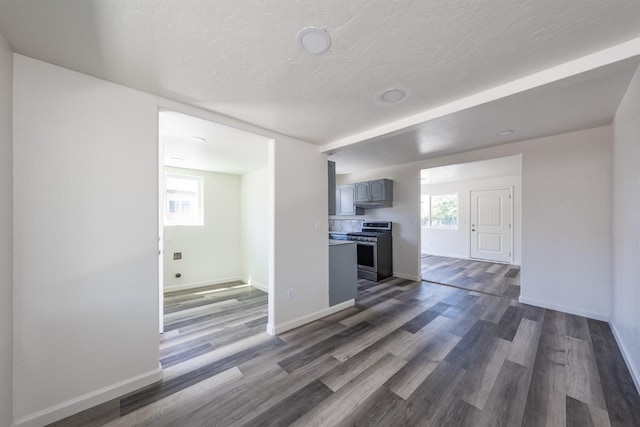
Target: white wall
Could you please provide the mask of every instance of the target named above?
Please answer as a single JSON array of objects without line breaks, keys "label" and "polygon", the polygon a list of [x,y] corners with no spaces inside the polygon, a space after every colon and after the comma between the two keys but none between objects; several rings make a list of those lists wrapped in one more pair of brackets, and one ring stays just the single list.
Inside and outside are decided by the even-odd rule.
[{"label": "white wall", "polygon": [[372,219],[386,219],[394,221],[394,274],[403,277],[418,277],[420,250],[420,182],[419,173],[421,169],[506,156],[522,153],[522,252],[521,301],[600,319],[608,319],[611,299],[609,280],[610,269],[609,196],[611,145],[610,126],[598,128],[520,142],[356,174],[338,176],[338,184],[378,178],[394,179],[394,207],[368,210],[366,217]]},{"label": "white wall", "polygon": [[[158,319],[157,192],[158,162],[157,105],[155,97],[15,54],[14,61],[15,190],[14,303],[15,323],[14,346],[14,414],[17,425],[40,425],[110,397],[157,380],[159,376],[157,323]],[[96,400],[89,396],[98,393]]]},{"label": "white wall", "polygon": [[512,249],[514,265],[521,265],[521,177],[517,175],[457,182],[422,185],[422,194],[436,195],[441,194],[458,194],[458,229],[448,229],[422,228],[421,243],[422,253],[468,259],[470,254],[470,191],[479,189],[502,188],[512,188],[513,206],[513,245]]},{"label": "white wall", "polygon": [[640,209],[640,69],[639,67],[620,105],[613,122],[613,169],[612,196],[613,218],[612,266],[613,296],[611,324],[637,386],[640,391],[640,223],[638,217]]},{"label": "white wall", "polygon": [[243,280],[253,286],[268,292],[269,282],[268,272],[269,262],[269,198],[268,169],[267,167],[242,175],[241,180],[241,238],[242,270]]},{"label": "white wall", "polygon": [[13,346],[12,342],[13,330],[12,285],[12,258],[13,202],[12,119],[13,54],[5,40],[0,33],[0,426],[9,426],[12,422],[12,362]]},{"label": "white wall", "polygon": [[527,286],[522,288],[521,301],[545,306],[590,317],[607,320],[610,314],[610,193],[611,159],[610,126],[587,131],[577,132],[538,140],[537,144],[526,147],[523,157],[523,238],[522,280]]},{"label": "white wall", "polygon": [[[294,139],[282,138],[269,144],[270,177],[269,182],[273,195],[271,240],[273,244],[269,266],[270,318],[267,330],[275,334],[326,314],[329,308],[328,293],[328,223],[327,219],[328,203],[327,197],[328,185],[327,156],[318,152],[317,146],[309,144],[301,144]],[[293,298],[288,300],[288,292],[292,292]]]},{"label": "white wall", "polygon": [[[169,291],[232,281],[241,280],[240,221],[240,176],[236,175],[167,167],[164,172],[190,175],[203,177],[204,226],[164,226],[164,290]],[[182,260],[173,260],[173,252],[182,252]],[[175,277],[175,273],[181,273],[180,279]]]},{"label": "white wall", "polygon": [[[272,138],[269,144],[269,323],[271,332],[283,330],[328,313],[327,180],[326,158],[315,146],[196,108],[133,90],[15,54],[14,59],[14,202],[14,283],[14,414],[17,426],[43,425],[158,378],[158,213],[158,108],[170,109]],[[287,289],[294,289],[294,299],[287,300]]]}]

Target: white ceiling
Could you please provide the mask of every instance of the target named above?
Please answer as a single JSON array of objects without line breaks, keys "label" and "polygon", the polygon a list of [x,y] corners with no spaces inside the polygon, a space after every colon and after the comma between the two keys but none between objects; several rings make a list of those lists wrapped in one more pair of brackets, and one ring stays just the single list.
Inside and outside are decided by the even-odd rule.
[{"label": "white ceiling", "polygon": [[[320,145],[320,151],[349,148],[344,158],[355,155],[355,144],[365,157],[380,150],[376,144],[386,135],[393,152],[371,157],[373,162],[416,160],[414,144],[434,140],[419,158],[506,142],[490,135],[490,127],[518,127],[516,139],[610,122],[614,96],[605,96],[604,106],[583,110],[586,101],[593,103],[603,91],[581,81],[580,74],[566,76],[571,81],[557,85],[552,93],[534,87],[547,83],[534,79],[529,91],[482,108],[463,106],[431,118],[420,132],[415,132],[419,125],[407,119],[529,76],[625,42],[630,56],[640,55],[640,3],[636,0],[531,0],[458,2],[447,0],[397,1],[345,0],[287,0],[269,1],[247,0],[185,1],[102,0],[1,0],[0,5],[0,30],[15,52],[141,90],[207,109]],[[324,28],[332,35],[332,47],[323,55],[307,55],[296,44],[296,34],[307,25]],[[615,70],[613,76],[592,76],[591,83],[604,86],[614,83],[617,95],[631,73]],[[384,104],[375,98],[381,90],[398,86],[407,91],[407,98],[395,104]],[[492,122],[477,129],[482,138],[468,139],[469,129],[488,120]],[[587,61],[583,71],[617,62],[607,58],[599,63]],[[559,117],[548,102],[560,102],[569,114]],[[402,132],[401,127],[412,125],[413,133]],[[338,172],[348,169],[338,161]]]},{"label": "white ceiling", "polygon": [[[406,163],[501,144],[605,125],[610,123],[633,75],[640,62],[640,58],[633,58],[504,98],[434,119],[408,130],[350,146],[337,150],[328,158],[336,162],[338,173],[348,173]],[[500,137],[497,133],[504,130],[515,130],[513,134]]]},{"label": "white ceiling", "polygon": [[493,159],[424,169],[421,172],[421,184],[426,185],[447,183],[507,176],[521,175],[521,155],[516,155]]},{"label": "white ceiling", "polygon": [[267,147],[268,139],[236,129],[184,114],[166,110],[159,113],[159,136],[164,148],[163,156],[165,165],[176,167],[240,175],[267,166]]}]

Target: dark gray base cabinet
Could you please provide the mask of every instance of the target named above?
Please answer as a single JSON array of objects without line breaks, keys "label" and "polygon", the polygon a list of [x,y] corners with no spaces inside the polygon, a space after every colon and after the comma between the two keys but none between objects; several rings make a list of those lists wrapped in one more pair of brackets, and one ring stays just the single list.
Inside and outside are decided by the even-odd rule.
[{"label": "dark gray base cabinet", "polygon": [[329,305],[333,306],[338,304],[355,298],[357,294],[357,256],[355,243],[329,246]]}]

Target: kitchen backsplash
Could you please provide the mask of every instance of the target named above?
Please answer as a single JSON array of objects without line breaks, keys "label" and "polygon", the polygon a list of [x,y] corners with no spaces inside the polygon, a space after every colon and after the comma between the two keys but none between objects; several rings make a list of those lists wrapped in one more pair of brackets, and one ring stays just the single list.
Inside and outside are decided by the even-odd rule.
[{"label": "kitchen backsplash", "polygon": [[329,231],[340,232],[350,232],[361,231],[362,227],[363,220],[357,219],[329,219]]}]

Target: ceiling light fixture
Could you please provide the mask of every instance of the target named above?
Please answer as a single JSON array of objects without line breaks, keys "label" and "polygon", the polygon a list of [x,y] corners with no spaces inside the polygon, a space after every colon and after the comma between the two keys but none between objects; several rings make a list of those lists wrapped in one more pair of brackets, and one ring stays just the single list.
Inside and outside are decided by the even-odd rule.
[{"label": "ceiling light fixture", "polygon": [[403,99],[406,95],[406,91],[398,88],[389,89],[384,91],[379,95],[379,99],[387,103],[394,103],[399,101]]},{"label": "ceiling light fixture", "polygon": [[300,31],[297,36],[297,42],[299,46],[309,54],[319,55],[327,51],[331,45],[331,38],[328,32],[318,27],[307,27]]},{"label": "ceiling light fixture", "polygon": [[497,133],[497,136],[508,136],[514,133],[515,133],[515,131],[510,129],[506,130],[504,130]]}]

